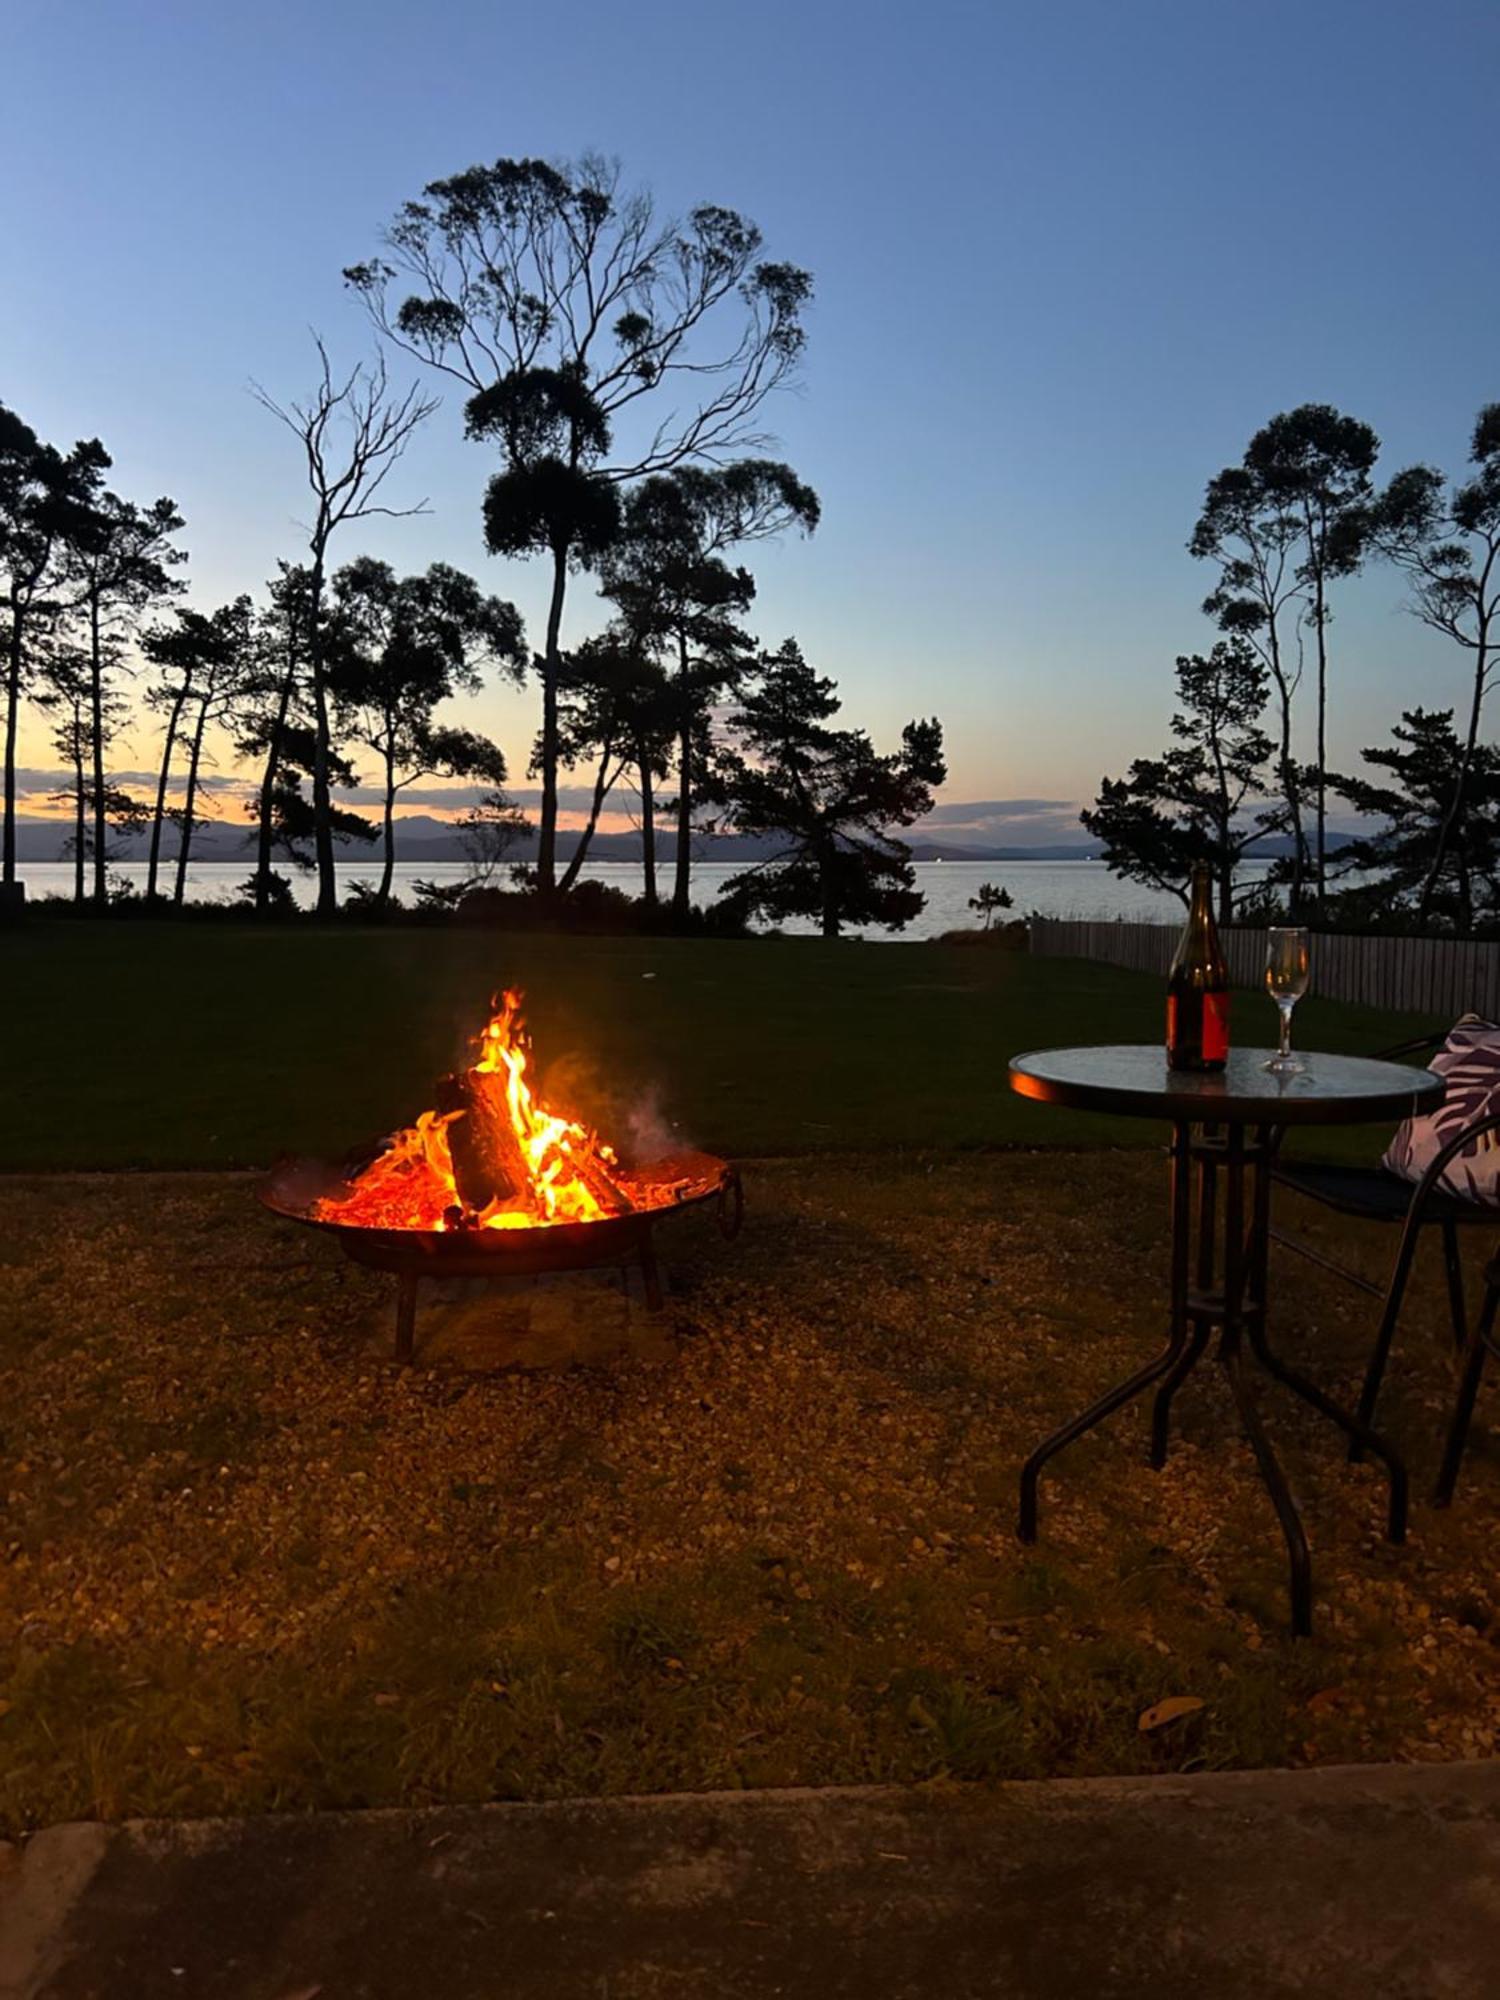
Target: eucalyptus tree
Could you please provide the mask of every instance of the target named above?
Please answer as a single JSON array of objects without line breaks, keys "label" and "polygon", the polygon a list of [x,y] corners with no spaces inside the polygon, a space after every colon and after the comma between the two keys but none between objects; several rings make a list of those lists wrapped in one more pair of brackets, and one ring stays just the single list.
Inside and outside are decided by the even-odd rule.
[{"label": "eucalyptus tree", "polygon": [[[1227,635],[1248,639],[1264,661],[1274,686],[1278,723],[1278,772],[1294,846],[1289,885],[1293,911],[1302,909],[1310,882],[1320,898],[1326,884],[1326,736],[1331,582],[1358,569],[1366,553],[1372,521],[1372,471],[1380,443],[1371,428],[1323,404],[1307,404],[1277,416],[1253,435],[1240,463],[1211,478],[1189,548],[1195,556],[1217,562],[1220,580],[1203,605]],[[1317,758],[1311,773],[1314,828],[1309,838],[1304,806],[1305,775],[1296,756],[1293,706],[1305,672],[1304,636],[1314,637]]]},{"label": "eucalyptus tree", "polygon": [[504,158],[428,184],[421,199],[404,204],[385,233],[382,255],[345,271],[385,338],[466,389],[468,434],[497,444],[503,464],[485,494],[485,535],[493,553],[548,560],[551,586],[540,678],[538,884],[545,893],[555,887],[563,616],[569,574],[596,566],[615,538],[621,486],[694,460],[718,461],[763,442],[755,427],[763,403],[794,373],[806,340],[801,318],[812,293],[807,272],[763,257],[761,231],[731,208],[702,203],[680,221],[659,218],[649,193],[621,191],[618,169],[592,154],[570,164]]},{"label": "eucalyptus tree", "polygon": [[109,459],[98,440],[79,441],[66,456],[44,442],[13,412],[0,403],[0,604],[4,618],[4,703],[3,816],[0,820],[0,886],[10,893],[16,881],[16,772],[20,703],[31,687],[37,663],[38,638],[58,619],[61,562],[69,532]]},{"label": "eucalyptus tree", "polygon": [[618,544],[604,568],[603,587],[639,644],[661,648],[672,680],[678,793],[673,908],[680,922],[690,910],[693,831],[711,750],[711,722],[714,706],[741,687],[754,660],[753,641],[737,622],[754,602],[755,582],[747,568],[730,565],[726,552],[748,543],[769,539],[794,526],[811,534],[821,516],[817,496],[785,463],[748,458],[718,468],[689,465],[644,480],[631,492]]},{"label": "eucalyptus tree", "polygon": [[[124,788],[108,782],[97,792],[92,775],[92,745],[96,735],[91,659],[86,650],[64,643],[50,647],[43,662],[35,691],[36,704],[52,719],[52,746],[68,770],[68,783],[50,794],[51,802],[67,809],[72,826],[64,850],[73,861],[73,901],[81,906],[86,900],[90,864],[102,844],[105,862],[113,857],[108,835],[139,833],[148,817],[148,807]],[[104,725],[107,732],[127,721],[130,706],[117,687],[107,684],[103,693]],[[101,822],[105,830],[102,842],[99,830]]]},{"label": "eucalyptus tree", "polygon": [[1215,883],[1220,923],[1231,922],[1234,912],[1234,875],[1252,844],[1284,829],[1289,820],[1285,804],[1267,802],[1273,743],[1259,722],[1266,705],[1268,668],[1247,639],[1240,635],[1216,643],[1209,655],[1178,656],[1175,669],[1179,705],[1169,723],[1174,743],[1158,757],[1134,760],[1125,779],[1104,778],[1095,804],[1079,815],[1086,830],[1103,844],[1105,864],[1118,875],[1173,894],[1186,904],[1193,866],[1206,863]]},{"label": "eucalyptus tree", "polygon": [[1463,734],[1458,739],[1447,806],[1437,827],[1417,901],[1417,918],[1424,921],[1434,904],[1470,789],[1470,774],[1479,750],[1484,705],[1500,660],[1500,402],[1482,408],[1472,431],[1469,461],[1475,469],[1468,479],[1450,489],[1441,472],[1418,464],[1394,475],[1373,514],[1375,545],[1404,571],[1410,586],[1409,608],[1423,623],[1453,641],[1471,657],[1471,679]]},{"label": "eucalyptus tree", "polygon": [[[171,625],[152,629],[142,636],[141,651],[161,676],[146,698],[167,717],[151,825],[146,892],[148,900],[157,895],[163,825],[170,818],[179,834],[173,903],[182,905],[193,837],[200,820],[199,802],[206,737],[211,724],[228,722],[257,684],[259,657],[255,612],[250,597],[243,596],[208,613],[179,607]],[[167,801],[178,743],[185,752],[182,805],[169,811]]]},{"label": "eucalyptus tree", "polygon": [[[268,603],[258,615],[256,660],[235,717],[235,744],[241,756],[259,763],[260,775],[251,814],[256,826],[256,861],[248,892],[258,914],[267,915],[283,901],[274,864],[277,838],[277,801],[283,763],[290,754],[291,731],[307,724],[307,674],[310,645],[310,576],[306,567],[282,562],[268,585]],[[313,743],[309,724],[306,742]]]},{"label": "eucalyptus tree", "polygon": [[[67,535],[63,570],[64,588],[72,591],[71,615],[81,624],[89,674],[91,792],[94,832],[91,847],[93,900],[102,906],[107,900],[106,758],[111,672],[123,663],[126,643],[149,608],[186,587],[172,572],[188,558],[173,542],[185,524],[172,499],[163,497],[143,508],[106,489],[97,475],[86,504],[74,510]],[[105,457],[99,475],[111,462]]]},{"label": "eucalyptus tree", "polygon": [[1304,619],[1312,634],[1316,666],[1316,725],[1314,879],[1320,904],[1327,884],[1327,737],[1330,601],[1330,585],[1337,579],[1350,577],[1361,567],[1369,545],[1374,494],[1371,477],[1380,442],[1373,428],[1325,404],[1305,404],[1274,418],[1253,437],[1246,453],[1246,464],[1268,494],[1275,495],[1297,519],[1296,573],[1304,595]]},{"label": "eucalyptus tree", "polygon": [[588,762],[594,765],[587,816],[557,886],[561,894],[571,890],[587,858],[604,807],[622,780],[632,783],[639,796],[645,903],[656,908],[655,787],[668,771],[675,728],[675,695],[655,653],[621,619],[572,651],[564,660],[559,722],[559,762],[568,771]]},{"label": "eucalyptus tree", "polygon": [[375,899],[381,906],[389,902],[395,863],[395,807],[399,792],[429,775],[475,780],[491,788],[503,787],[507,774],[504,755],[487,737],[437,721],[437,708],[457,694],[479,692],[487,668],[519,685],[526,663],[523,622],[513,603],[484,594],[472,578],[444,563],[433,564],[425,573],[399,578],[389,564],[363,557],[340,570],[332,580],[341,642],[329,678],[344,738],[367,746],[379,760],[382,792],[383,868]]},{"label": "eucalyptus tree", "polygon": [[52,721],[52,747],[69,773],[70,784],[51,794],[52,802],[68,808],[72,829],[67,845],[73,864],[73,901],[80,906],[85,902],[90,835],[89,816],[90,677],[87,656],[77,647],[62,645],[48,651],[35,692],[38,704]]},{"label": "eucalyptus tree", "polygon": [[780,841],[777,852],[725,883],[721,899],[741,916],[812,917],[825,937],[836,937],[846,922],[899,928],[920,912],[926,899],[916,889],[909,849],[890,830],[910,825],[931,809],[933,788],[945,778],[941,724],[935,719],[907,723],[898,752],[880,754],[863,730],[831,726],[841,706],[834,681],[816,674],[791,640],[761,661],[758,680],[732,719],[737,747],[721,758],[721,782],[730,822],[739,833]]},{"label": "eucalyptus tree", "polygon": [[308,532],[305,647],[314,736],[312,771],[312,835],[318,875],[317,915],[326,919],[336,912],[338,899],[334,849],[333,764],[325,607],[329,547],[334,535],[350,522],[377,516],[405,517],[424,511],[424,503],[397,509],[381,500],[385,480],[403,455],[414,432],[438,405],[411,387],[399,396],[390,388],[383,359],[336,379],[324,344],[318,339],[319,378],[308,398],[283,407],[257,386],[256,397],[301,443],[314,512]]},{"label": "eucalyptus tree", "polygon": [[[257,868],[243,889],[260,915],[280,914],[289,904],[288,886],[273,865],[276,855],[282,855],[300,869],[315,869],[317,821],[307,789],[317,754],[316,729],[310,721],[293,715],[282,724],[279,751],[269,785],[262,784],[250,804],[257,851]],[[330,804],[327,822],[334,840],[344,843],[374,844],[378,834],[374,824],[353,809]],[[331,787],[354,788],[359,775],[337,746],[329,747],[327,765]],[[240,741],[251,755],[260,755],[265,747],[263,728],[252,722],[243,728]],[[268,853],[270,860],[263,865],[260,855]]]}]

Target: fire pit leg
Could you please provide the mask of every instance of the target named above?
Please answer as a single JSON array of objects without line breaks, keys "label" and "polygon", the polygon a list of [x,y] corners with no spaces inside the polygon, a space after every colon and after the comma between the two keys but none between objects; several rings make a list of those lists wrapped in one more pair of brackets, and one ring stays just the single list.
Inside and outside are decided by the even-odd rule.
[{"label": "fire pit leg", "polygon": [[395,1347],[395,1359],[403,1366],[410,1365],[413,1356],[418,1277],[415,1272],[407,1271],[398,1274]]},{"label": "fire pit leg", "polygon": [[658,1264],[655,1255],[649,1222],[641,1226],[639,1241],[639,1256],[647,1305],[652,1312],[662,1311],[663,1303]]}]

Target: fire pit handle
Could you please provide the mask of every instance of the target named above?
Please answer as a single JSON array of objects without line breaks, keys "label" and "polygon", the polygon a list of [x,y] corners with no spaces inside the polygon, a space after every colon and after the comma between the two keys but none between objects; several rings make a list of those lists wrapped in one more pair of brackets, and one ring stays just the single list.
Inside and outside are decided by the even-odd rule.
[{"label": "fire pit handle", "polygon": [[744,1200],[742,1179],[737,1169],[729,1168],[720,1182],[718,1202],[718,1221],[721,1234],[726,1240],[733,1240],[739,1233],[743,1222]]}]

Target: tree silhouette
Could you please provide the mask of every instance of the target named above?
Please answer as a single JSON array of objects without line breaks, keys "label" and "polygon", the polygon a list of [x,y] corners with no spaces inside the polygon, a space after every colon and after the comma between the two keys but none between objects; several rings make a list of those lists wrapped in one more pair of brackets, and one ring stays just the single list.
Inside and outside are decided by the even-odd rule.
[{"label": "tree silhouette", "polygon": [[[258,854],[265,845],[273,858],[280,853],[300,869],[316,869],[317,814],[303,784],[309,782],[317,754],[316,729],[308,722],[288,718],[281,727],[280,745],[270,786],[262,786],[250,808]],[[327,821],[333,840],[373,844],[378,832],[369,820],[349,809],[330,804]],[[284,908],[287,899],[280,888],[278,872],[271,866],[262,877],[260,866],[250,882],[258,910],[269,912]],[[357,782],[357,772],[336,747],[329,746],[327,766],[330,786],[352,788]],[[265,735],[250,727],[242,739],[252,754],[265,753]]]},{"label": "tree silhouette", "polygon": [[753,662],[753,640],[737,622],[753,601],[756,586],[750,572],[725,560],[727,550],[775,536],[794,525],[812,533],[820,515],[818,497],[783,463],[755,458],[720,467],[685,466],[644,480],[630,495],[619,540],[605,567],[603,589],[619,608],[627,627],[641,644],[660,651],[673,683],[678,791],[673,907],[679,923],[690,911],[693,831],[712,752],[711,721],[713,708],[740,687]]},{"label": "tree silhouette", "polygon": [[9,893],[16,881],[16,781],[19,708],[35,667],[35,640],[59,615],[60,564],[66,540],[109,458],[97,440],[80,441],[66,457],[42,441],[16,414],[0,404],[0,570],[5,618],[3,816],[0,820],[0,884]]},{"label": "tree silhouette", "polygon": [[[71,784],[49,795],[52,802],[68,808],[73,827],[64,848],[73,860],[75,906],[86,901],[89,866],[99,836],[95,807],[101,802],[91,780],[91,747],[95,737],[91,664],[87,651],[75,645],[53,643],[44,654],[34,694],[37,703],[53,720],[52,746],[69,769]],[[110,831],[132,830],[137,823],[136,803],[116,788],[107,787],[102,795],[103,816]],[[129,707],[120,691],[107,685],[103,693],[105,729],[111,730],[124,721]]]},{"label": "tree silhouette", "polygon": [[1157,758],[1135,760],[1125,779],[1104,779],[1095,805],[1080,815],[1084,827],[1103,844],[1105,863],[1113,873],[1174,894],[1186,904],[1192,869],[1203,862],[1214,877],[1221,923],[1232,920],[1234,873],[1249,845],[1288,825],[1286,805],[1264,806],[1245,817],[1246,806],[1264,797],[1273,745],[1259,724],[1267,696],[1268,672],[1264,660],[1244,637],[1217,642],[1209,655],[1178,656],[1175,672],[1180,706],[1170,720],[1175,744]]},{"label": "tree silhouette", "polygon": [[1013,899],[1005,888],[985,882],[974,896],[968,899],[968,907],[984,918],[983,928],[987,933],[991,928],[994,916],[997,912],[1013,907]]},{"label": "tree silhouette", "polygon": [[186,588],[171,572],[188,558],[171,540],[185,525],[173,501],[165,496],[144,509],[102,487],[102,473],[111,463],[106,455],[97,465],[86,504],[74,510],[65,539],[63,587],[76,593],[71,611],[84,628],[84,652],[88,663],[91,787],[94,834],[92,843],[93,899],[102,907],[107,900],[106,797],[105,759],[109,713],[108,678],[123,660],[124,643],[151,605]]},{"label": "tree silhouette", "polygon": [[[1463,936],[1500,921],[1500,751],[1477,743],[1465,767],[1452,710],[1430,711],[1418,708],[1404,712],[1388,747],[1364,749],[1363,761],[1388,775],[1388,782],[1330,775],[1330,788],[1377,828],[1350,841],[1338,854],[1339,871],[1361,878],[1338,900],[1342,919],[1360,925],[1413,918]],[[1450,819],[1455,771],[1465,770],[1458,812]],[[1434,881],[1432,859],[1441,844],[1441,861]]]},{"label": "tree silhouette", "polygon": [[[1295,846],[1288,889],[1294,914],[1302,908],[1309,878],[1321,897],[1326,880],[1326,734],[1330,582],[1359,568],[1368,542],[1373,494],[1369,476],[1379,447],[1374,431],[1326,405],[1308,404],[1274,418],[1253,436],[1240,463],[1212,478],[1189,547],[1191,554],[1218,563],[1220,580],[1203,605],[1225,633],[1251,642],[1265,663],[1276,691],[1279,726],[1279,777]],[[1315,829],[1310,843],[1303,814],[1303,778],[1294,745],[1294,701],[1304,674],[1303,634],[1313,632],[1316,664],[1317,758],[1312,777]],[[1293,620],[1290,639],[1282,627],[1285,613]]]},{"label": "tree silhouette", "polygon": [[721,759],[721,782],[729,821],[741,834],[782,840],[780,852],[727,881],[721,894],[725,907],[745,918],[756,913],[776,921],[795,916],[814,917],[825,937],[836,937],[847,922],[897,929],[919,913],[926,900],[915,888],[909,849],[888,830],[911,824],[932,808],[932,788],[945,778],[941,725],[934,719],[906,724],[900,752],[880,756],[864,731],[829,727],[840,706],[834,682],[810,669],[793,640],[761,661],[759,681],[732,719],[738,748]]},{"label": "tree silhouette", "polygon": [[1297,521],[1296,575],[1304,596],[1304,618],[1313,635],[1316,663],[1316,726],[1314,879],[1320,905],[1327,887],[1326,827],[1329,587],[1333,580],[1350,576],[1360,567],[1368,546],[1374,493],[1370,476],[1380,447],[1372,428],[1324,404],[1306,404],[1273,419],[1250,441],[1245,463],[1267,493],[1282,501]]},{"label": "tree silhouette", "polygon": [[390,390],[383,359],[335,381],[325,346],[317,339],[320,378],[306,400],[283,407],[256,385],[256,398],[300,440],[315,513],[309,528],[305,621],[305,647],[313,718],[312,831],[318,876],[317,914],[326,919],[336,912],[338,899],[334,849],[336,818],[330,795],[335,761],[331,735],[325,620],[328,550],[333,535],[347,523],[377,515],[400,517],[425,512],[425,503],[394,509],[378,499],[386,478],[403,455],[413,433],[437,407],[436,399],[422,399],[414,386],[398,397]]},{"label": "tree silhouette", "polygon": [[1394,475],[1373,513],[1376,545],[1405,572],[1411,589],[1410,608],[1422,622],[1452,640],[1472,656],[1472,676],[1465,731],[1453,769],[1448,807],[1437,828],[1417,904],[1418,921],[1426,919],[1441,882],[1470,787],[1470,776],[1478,750],[1484,703],[1500,658],[1500,402],[1481,409],[1471,437],[1470,463],[1477,469],[1468,480],[1450,491],[1441,473],[1418,464]]},{"label": "tree silhouette", "polygon": [[[555,888],[562,624],[569,570],[594,566],[610,546],[619,520],[618,486],[696,459],[716,460],[764,442],[753,429],[757,411],[799,362],[811,280],[796,267],[763,259],[760,230],[731,209],[701,204],[682,222],[658,220],[649,194],[621,192],[618,170],[593,154],[567,165],[504,158],[428,184],[421,200],[405,204],[385,234],[384,255],[345,271],[384,337],[466,387],[468,433],[497,443],[503,461],[484,502],[487,541],[495,554],[547,556],[553,573],[540,677],[543,701],[538,763],[542,788],[536,880],[545,894]],[[614,448],[622,423],[630,426],[631,442]]]},{"label": "tree silhouette", "polygon": [[[142,636],[141,653],[159,669],[161,678],[147,699],[168,715],[151,825],[146,893],[148,900],[156,897],[163,823],[168,817],[178,826],[178,851],[172,901],[179,908],[183,903],[193,837],[202,817],[199,807],[205,736],[211,723],[224,721],[257,685],[258,641],[253,603],[246,595],[207,614],[190,608],[177,609],[171,626],[155,628]],[[187,755],[182,806],[169,812],[166,803],[177,741],[184,743]]]},{"label": "tree silhouette", "polygon": [[374,900],[382,907],[389,902],[395,862],[395,805],[399,792],[427,775],[474,779],[492,787],[504,786],[507,765],[499,748],[486,737],[437,723],[435,710],[459,692],[477,693],[487,666],[517,684],[523,676],[525,658],[522,620],[512,603],[484,595],[473,579],[446,564],[433,564],[424,574],[398,578],[389,564],[366,557],[342,568],[332,580],[340,636],[330,679],[336,707],[349,737],[371,749],[379,760],[383,797],[383,868]]},{"label": "tree silhouette", "polygon": [[306,680],[310,647],[310,575],[306,567],[282,562],[267,587],[269,602],[257,616],[257,660],[237,710],[235,742],[240,755],[259,760],[261,772],[252,814],[256,827],[256,862],[248,893],[258,914],[265,915],[286,901],[274,865],[278,820],[276,805],[283,758],[287,755],[290,730],[311,724],[306,708]]}]

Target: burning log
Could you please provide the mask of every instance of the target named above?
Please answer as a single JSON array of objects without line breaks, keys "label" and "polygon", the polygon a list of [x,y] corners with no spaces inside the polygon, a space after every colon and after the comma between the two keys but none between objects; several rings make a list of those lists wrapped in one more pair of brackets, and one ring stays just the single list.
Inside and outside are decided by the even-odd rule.
[{"label": "burning log", "polygon": [[625,1214],[634,1212],[635,1204],[601,1164],[591,1147],[587,1156],[574,1158],[572,1163],[576,1174],[606,1214]]},{"label": "burning log", "polygon": [[493,1203],[505,1204],[525,1195],[531,1180],[520,1140],[509,1117],[504,1079],[499,1073],[470,1070],[444,1076],[436,1088],[436,1105],[442,1113],[460,1113],[446,1129],[456,1191],[465,1207],[478,1214]]}]

